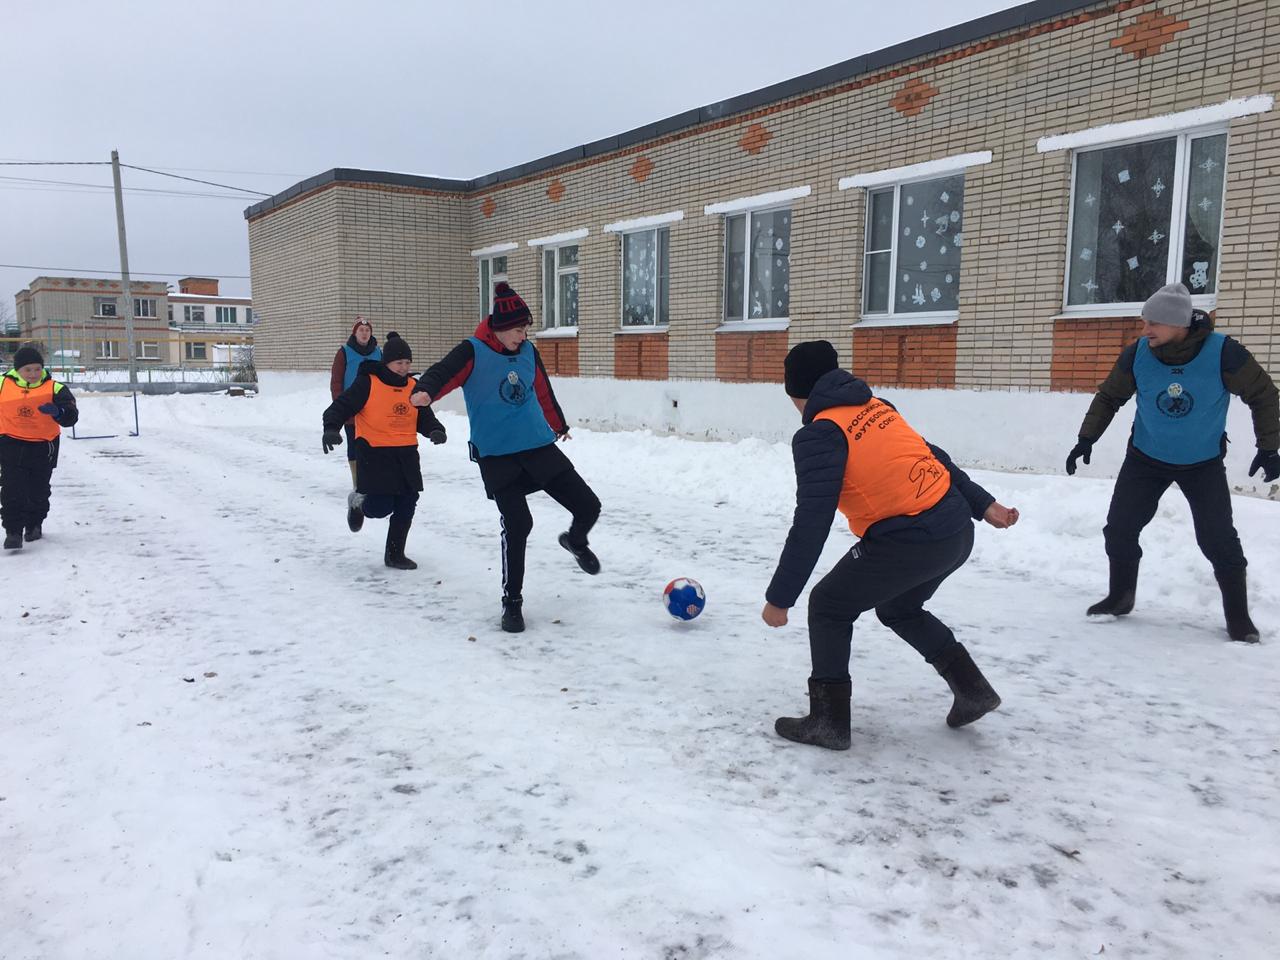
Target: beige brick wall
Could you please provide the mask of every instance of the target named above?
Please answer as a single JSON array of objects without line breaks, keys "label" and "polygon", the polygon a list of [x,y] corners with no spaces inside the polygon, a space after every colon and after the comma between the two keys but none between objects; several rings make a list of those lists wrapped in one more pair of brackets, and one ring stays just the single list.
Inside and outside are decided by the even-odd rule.
[{"label": "beige brick wall", "polygon": [[[1280,91],[1280,8],[1263,0],[1110,1],[963,49],[946,50],[789,101],[454,199],[404,200],[391,189],[331,187],[250,223],[255,300],[265,320],[259,337],[261,366],[313,366],[329,358],[353,311],[386,302],[387,314],[434,346],[469,330],[477,311],[475,271],[466,251],[512,240],[521,246],[508,254],[510,281],[542,319],[539,250],[526,246],[527,239],[588,226],[591,234],[580,242],[579,367],[585,376],[612,376],[619,317],[619,238],[600,229],[606,222],[682,209],[686,217],[670,226],[671,280],[668,368],[671,378],[714,378],[717,337],[745,336],[722,333],[723,218],[703,215],[705,204],[807,184],[813,193],[793,204],[789,343],[824,336],[857,368],[852,326],[860,317],[865,191],[836,189],[839,177],[980,150],[992,150],[994,161],[966,173],[965,237],[954,351],[924,352],[954,366],[936,376],[959,387],[1048,389],[1055,350],[1054,317],[1061,313],[1070,195],[1071,152],[1036,153],[1039,137]],[[1231,122],[1217,317],[1221,329],[1237,336],[1274,368],[1280,359],[1275,313],[1280,262],[1280,111]],[[895,108],[905,91],[926,85],[937,93],[908,111]],[[280,320],[292,326],[290,354],[272,348]],[[639,160],[653,167],[641,182],[630,173]],[[320,305],[320,289],[336,284],[339,291]],[[408,316],[429,318],[425,328],[409,326]],[[1154,17],[1161,26],[1134,33]]]}]

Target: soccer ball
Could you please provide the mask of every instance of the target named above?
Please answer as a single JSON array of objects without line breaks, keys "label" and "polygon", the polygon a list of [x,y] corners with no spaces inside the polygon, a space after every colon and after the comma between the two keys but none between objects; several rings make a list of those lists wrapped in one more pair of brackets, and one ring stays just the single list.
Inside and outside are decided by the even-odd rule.
[{"label": "soccer ball", "polygon": [[688,578],[677,578],[668,583],[663,592],[663,602],[668,613],[677,620],[688,621],[697,617],[703,610],[706,600],[702,586],[695,580]]}]

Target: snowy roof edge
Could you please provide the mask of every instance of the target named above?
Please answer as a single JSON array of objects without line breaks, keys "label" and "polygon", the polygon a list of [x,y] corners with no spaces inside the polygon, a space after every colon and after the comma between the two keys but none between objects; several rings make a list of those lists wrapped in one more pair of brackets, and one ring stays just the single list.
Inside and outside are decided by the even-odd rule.
[{"label": "snowy roof edge", "polygon": [[459,180],[347,168],[334,168],[300,182],[275,195],[244,209],[245,220],[267,213],[297,197],[334,182],[377,183],[464,194],[562,166],[569,163],[609,153],[688,128],[765,106],[951,47],[979,41],[1002,32],[1098,5],[1103,0],[1035,0],[946,28],[718,102],[700,107],[612,136],[468,180]]}]

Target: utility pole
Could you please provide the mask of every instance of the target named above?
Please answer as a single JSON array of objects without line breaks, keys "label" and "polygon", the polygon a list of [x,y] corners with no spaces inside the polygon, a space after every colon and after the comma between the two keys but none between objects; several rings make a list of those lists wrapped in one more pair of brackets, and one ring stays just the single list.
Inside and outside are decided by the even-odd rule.
[{"label": "utility pole", "polygon": [[134,305],[131,293],[125,222],[122,197],[121,178],[118,151],[113,149],[111,155],[118,234],[126,328],[130,390],[134,393],[136,402],[137,380],[134,334]]}]

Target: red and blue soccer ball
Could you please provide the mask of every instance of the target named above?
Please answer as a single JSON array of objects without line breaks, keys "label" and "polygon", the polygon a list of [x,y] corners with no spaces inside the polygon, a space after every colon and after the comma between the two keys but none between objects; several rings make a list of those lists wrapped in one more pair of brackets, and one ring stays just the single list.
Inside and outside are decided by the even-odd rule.
[{"label": "red and blue soccer ball", "polygon": [[698,582],[689,578],[677,578],[667,584],[663,593],[663,602],[668,613],[677,620],[688,621],[694,619],[702,612],[706,601],[704,590]]}]

